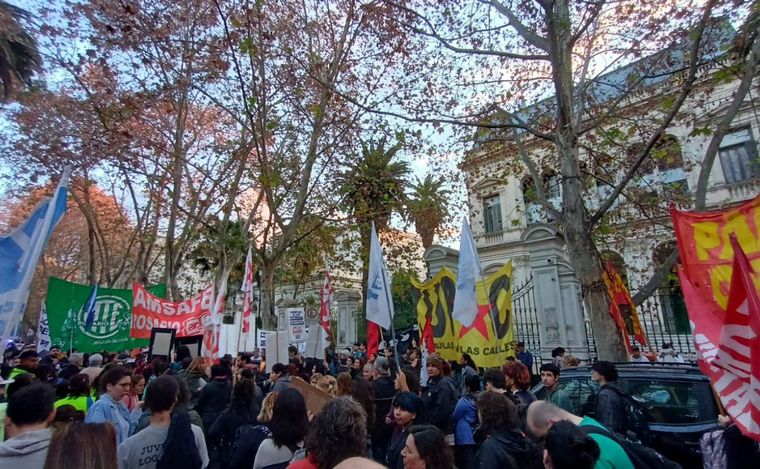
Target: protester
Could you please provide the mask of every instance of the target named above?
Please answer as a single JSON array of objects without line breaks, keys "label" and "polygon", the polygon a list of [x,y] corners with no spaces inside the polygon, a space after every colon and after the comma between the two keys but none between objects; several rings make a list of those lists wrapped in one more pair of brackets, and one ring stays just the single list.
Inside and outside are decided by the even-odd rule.
[{"label": "protester", "polygon": [[263,441],[272,436],[271,430],[269,424],[272,418],[273,408],[278,395],[276,392],[271,392],[264,398],[261,409],[258,415],[256,425],[248,424],[241,426],[236,433],[235,441],[231,453],[230,469],[251,469],[259,447]]},{"label": "protester", "polygon": [[10,371],[9,379],[14,379],[21,374],[28,373],[35,374],[39,365],[39,356],[35,350],[25,350],[19,356],[19,364]]},{"label": "protester", "polygon": [[[85,412],[80,411],[70,404],[66,404],[56,407],[56,412],[55,417],[53,422],[53,426],[59,423],[67,424],[75,422],[84,422],[85,418]],[[114,443],[115,446],[115,440]]]},{"label": "protester", "polygon": [[89,377],[82,372],[71,377],[68,387],[68,392],[65,398],[56,400],[55,407],[58,408],[65,405],[71,405],[77,410],[86,414],[93,404],[94,401],[90,394],[90,386]]},{"label": "protester", "polygon": [[211,461],[218,461],[221,467],[227,467],[231,460],[232,447],[235,441],[235,436],[238,428],[244,425],[256,423],[256,418],[260,410],[255,401],[255,384],[252,380],[242,379],[234,386],[233,395],[227,408],[217,417],[207,433]]},{"label": "protester", "polygon": [[127,393],[122,400],[127,407],[127,409],[131,412],[139,408],[140,402],[145,389],[145,377],[141,374],[136,373],[132,375],[132,383],[128,393]]},{"label": "protester", "polygon": [[477,366],[472,358],[470,354],[463,353],[461,357],[459,362],[462,368],[461,371],[462,378],[461,381],[463,385],[462,387],[464,390],[464,384],[466,376],[471,376],[478,375],[479,371]]},{"label": "protester", "polygon": [[626,414],[623,402],[621,396],[625,392],[617,386],[618,373],[613,363],[606,361],[597,361],[592,367],[591,377],[593,381],[597,382],[600,387],[596,397],[596,406],[594,415],[598,421],[614,433],[622,435],[626,435]]},{"label": "protester", "polygon": [[565,355],[563,358],[561,368],[565,368],[576,367],[581,365],[581,361],[577,357],[570,355]]},{"label": "protester", "polygon": [[216,419],[226,407],[230,400],[232,392],[232,384],[228,373],[228,369],[221,365],[213,365],[211,368],[211,380],[203,387],[197,403],[194,409],[200,414],[203,424],[203,428],[206,432],[210,429]]},{"label": "protester", "polygon": [[292,378],[288,372],[287,368],[284,364],[280,363],[275,363],[272,367],[269,378],[273,384],[270,392],[281,392],[289,388]]},{"label": "protester", "polygon": [[502,372],[505,377],[507,383],[507,387],[519,400],[523,405],[527,406],[537,398],[529,391],[531,384],[531,379],[530,372],[527,366],[518,361],[512,361],[502,366]]},{"label": "protester", "polygon": [[54,434],[50,444],[45,463],[44,469],[67,469],[114,468],[118,467],[115,428],[109,424],[88,424],[80,422],[60,426]]},{"label": "protester", "polygon": [[86,423],[110,423],[114,425],[116,432],[117,444],[123,443],[134,430],[136,423],[131,420],[130,413],[122,401],[125,394],[131,389],[131,371],[121,366],[115,366],[103,372],[99,377],[101,396],[92,406],[87,413]]},{"label": "protester", "polygon": [[9,399],[5,419],[5,435],[7,439],[0,444],[0,467],[30,469],[43,467],[45,462],[52,435],[49,425],[53,421],[55,414],[54,404],[55,396],[53,388],[47,384],[35,383],[26,386],[12,393]]},{"label": "protester", "polygon": [[207,450],[202,431],[199,427],[192,425],[186,413],[177,413],[172,417],[172,411],[178,399],[179,391],[178,381],[173,376],[159,376],[148,385],[145,398],[145,406],[151,411],[150,426],[130,437],[118,447],[118,456],[120,469],[130,469],[179,468],[196,469],[205,468],[209,462]]},{"label": "protester", "polygon": [[182,345],[177,348],[174,362],[171,363],[170,367],[173,371],[178,373],[180,370],[188,368],[183,364],[188,362],[192,363],[192,355],[188,346]]},{"label": "protester", "polygon": [[424,404],[420,398],[412,392],[405,391],[398,394],[395,399],[393,405],[393,418],[394,430],[387,450],[385,462],[389,469],[404,469],[404,463],[401,452],[405,447],[410,427],[417,422],[419,415],[423,412]]},{"label": "protester", "polygon": [[95,380],[102,371],[103,357],[101,354],[97,353],[90,355],[87,362],[88,366],[80,371],[87,375],[91,383],[95,381]]},{"label": "protester", "polygon": [[336,395],[339,396],[351,395],[351,389],[353,380],[349,372],[343,372],[338,375],[336,380],[337,382],[337,390]]},{"label": "protester", "polygon": [[[723,440],[724,438],[723,455],[726,468],[753,467],[760,467],[760,450],[758,447],[758,442],[744,435],[730,416],[719,415],[718,422],[723,429]],[[709,462],[705,460],[705,468]]]},{"label": "protester", "polygon": [[549,429],[545,438],[543,461],[545,469],[593,469],[600,456],[600,449],[597,443],[577,426],[569,421],[562,420],[553,424]]},{"label": "protester", "polygon": [[[546,401],[536,401],[529,406],[527,414],[527,426],[532,435],[539,439],[546,436],[550,427],[557,422],[566,420],[581,428],[588,427],[594,427],[609,432],[602,424],[589,417],[579,417]],[[595,467],[603,467],[619,469],[634,469],[634,466],[623,448],[614,438],[611,433],[609,436],[597,433],[588,433],[588,436],[596,442],[600,450],[600,455]]]},{"label": "protester", "polygon": [[367,413],[355,400],[348,397],[339,397],[328,402],[311,423],[305,442],[307,453],[306,458],[290,464],[287,469],[331,469],[337,464],[350,457],[361,456],[366,453],[367,445]]},{"label": "protester", "polygon": [[385,423],[385,418],[391,411],[393,399],[396,394],[394,384],[390,377],[390,365],[387,359],[383,357],[380,357],[375,360],[374,369],[375,378],[372,383],[372,391],[374,396],[375,412],[373,423],[369,428],[372,450],[372,457],[377,461],[381,462],[385,460],[385,456],[391,436],[392,428]]},{"label": "protester", "polygon": [[661,348],[660,352],[658,356],[658,361],[668,363],[683,363],[685,362],[684,358],[677,353],[673,348],[673,343],[664,343]]},{"label": "protester", "polygon": [[363,366],[362,371],[362,378],[367,381],[369,382],[373,380],[375,376],[374,369],[375,369],[373,364],[372,363],[368,363]]},{"label": "protester", "polygon": [[325,375],[318,379],[316,387],[334,397],[337,393],[337,381],[334,377],[329,375]]},{"label": "protester", "polygon": [[273,436],[263,441],[258,449],[254,462],[253,469],[262,469],[271,466],[285,468],[293,457],[295,452],[303,446],[303,440],[309,427],[305,402],[300,392],[291,387],[280,392],[274,404],[270,428]]},{"label": "protester", "polygon": [[177,374],[186,381],[191,392],[191,406],[195,406],[200,396],[201,391],[208,381],[208,377],[206,361],[203,357],[196,357],[186,370],[182,370]]},{"label": "protester", "polygon": [[427,371],[429,376],[427,386],[423,387],[422,398],[425,408],[425,413],[428,423],[436,426],[446,435],[452,435],[451,440],[453,444],[453,432],[454,428],[453,413],[458,397],[458,392],[454,383],[450,378],[443,376],[442,371],[443,364],[441,359],[437,354],[433,354],[428,358]]},{"label": "protester", "polygon": [[540,366],[540,376],[545,389],[545,395],[544,399],[561,408],[569,412],[572,410],[572,404],[566,392],[559,388],[559,383],[560,369],[552,363],[547,363]]},{"label": "protester", "polygon": [[312,386],[317,387],[317,384],[319,381],[324,375],[322,373],[318,373],[314,372],[310,377],[309,381]]},{"label": "protester", "polygon": [[351,391],[350,396],[363,407],[366,415],[365,419],[367,428],[373,428],[375,420],[375,400],[370,383],[362,379],[357,379],[352,381],[351,386]]},{"label": "protester", "polygon": [[402,454],[405,469],[454,469],[454,463],[450,448],[446,441],[444,434],[436,427],[432,425],[419,425],[410,427],[408,436]]},{"label": "protester", "polygon": [[532,467],[539,456],[528,440],[521,432],[519,428],[519,420],[516,406],[506,395],[492,392],[481,393],[477,403],[478,415],[482,432],[487,436],[476,454],[476,466],[480,469],[494,469],[501,468],[520,469]]},{"label": "protester", "polygon": [[[61,370],[58,375],[60,379],[66,380],[70,379],[74,375],[80,373],[83,365],[84,359],[84,354],[77,352],[69,354],[65,365],[61,367]],[[91,380],[91,385],[93,384]]]},{"label": "protester", "polygon": [[465,377],[465,391],[457,403],[455,407],[453,416],[455,421],[455,428],[454,432],[455,442],[455,450],[454,454],[457,468],[466,468],[473,467],[475,462],[476,446],[474,438],[474,431],[478,421],[476,403],[476,394],[481,390],[481,384],[479,376],[475,375]]},{"label": "protester", "polygon": [[533,369],[533,356],[530,352],[526,351],[524,342],[520,341],[515,344],[516,358],[529,369],[531,373]]},{"label": "protester", "polygon": [[501,394],[507,394],[510,392],[507,388],[506,380],[504,375],[501,370],[492,369],[485,372],[484,377],[483,376],[484,387],[486,391],[493,392]]},{"label": "protester", "polygon": [[566,350],[562,347],[557,347],[551,351],[552,363],[558,368],[562,368],[563,364],[564,354],[565,356]]},{"label": "protester", "polygon": [[639,346],[633,346],[631,349],[630,361],[636,363],[650,363],[648,358],[642,354]]}]

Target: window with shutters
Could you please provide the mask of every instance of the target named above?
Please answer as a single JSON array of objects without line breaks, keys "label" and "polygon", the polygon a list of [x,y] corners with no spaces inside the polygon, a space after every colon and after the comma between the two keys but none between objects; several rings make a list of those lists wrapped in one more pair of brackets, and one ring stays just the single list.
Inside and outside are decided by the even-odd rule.
[{"label": "window with shutters", "polygon": [[725,135],[720,145],[719,156],[726,183],[735,183],[753,179],[760,176],[760,165],[758,161],[758,149],[749,127],[735,130]]},{"label": "window with shutters", "polygon": [[485,227],[485,232],[488,233],[501,232],[503,228],[502,221],[500,198],[497,194],[483,199]]}]

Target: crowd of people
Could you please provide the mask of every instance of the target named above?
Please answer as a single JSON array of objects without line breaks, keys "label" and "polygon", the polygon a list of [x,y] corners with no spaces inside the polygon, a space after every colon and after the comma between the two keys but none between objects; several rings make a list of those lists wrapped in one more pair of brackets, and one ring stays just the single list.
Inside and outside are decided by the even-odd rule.
[{"label": "crowd of people", "polygon": [[[636,467],[624,440],[626,418],[612,363],[595,362],[591,377],[601,385],[597,401],[597,420],[572,414],[566,394],[557,385],[561,368],[553,361],[539,367],[546,392],[539,401],[531,392],[531,371],[533,357],[518,343],[516,357],[499,368],[481,370],[467,353],[456,363],[431,353],[424,369],[419,349],[409,349],[397,362],[389,348],[382,357],[368,356],[363,343],[351,349],[327,352],[325,360],[301,357],[296,347],[290,347],[288,363],[276,363],[268,367],[258,351],[223,357],[209,366],[204,358],[192,358],[187,348],[180,346],[172,362],[159,358],[147,362],[144,354],[66,354],[56,349],[39,355],[32,349],[6,357],[0,388],[5,394],[0,411],[5,416],[4,441],[0,445],[0,467],[59,469],[109,467],[128,469],[176,468],[319,469],[342,467],[402,469],[583,468],[604,467],[630,469]],[[321,409],[310,410],[295,380],[301,379],[331,397]]]}]

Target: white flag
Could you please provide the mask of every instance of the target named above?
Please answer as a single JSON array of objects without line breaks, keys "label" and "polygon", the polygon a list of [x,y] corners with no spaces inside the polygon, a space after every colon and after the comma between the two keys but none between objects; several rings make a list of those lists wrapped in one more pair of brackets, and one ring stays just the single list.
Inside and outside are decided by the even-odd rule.
[{"label": "white flag", "polygon": [[24,223],[6,236],[0,238],[0,335],[3,345],[7,342],[23,315],[28,297],[30,285],[38,263],[46,244],[56,225],[66,211],[70,168],[66,168],[53,198],[43,200]]},{"label": "white flag", "polygon": [[476,283],[481,277],[481,267],[475,243],[466,217],[463,217],[461,233],[456,286],[452,317],[457,320],[466,327],[470,327],[477,316],[478,306],[476,295]]},{"label": "white flag", "polygon": [[385,329],[390,329],[391,323],[394,313],[390,292],[390,283],[379,239],[373,221],[372,226],[368,276],[366,308],[366,319]]}]

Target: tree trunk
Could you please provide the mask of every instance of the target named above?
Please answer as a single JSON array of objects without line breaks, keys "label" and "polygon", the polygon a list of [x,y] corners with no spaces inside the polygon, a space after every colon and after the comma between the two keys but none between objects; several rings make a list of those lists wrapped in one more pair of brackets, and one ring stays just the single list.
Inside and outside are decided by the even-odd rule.
[{"label": "tree trunk", "polygon": [[278,323],[274,308],[274,284],[275,264],[265,263],[262,266],[260,280],[260,290],[261,300],[260,315],[262,319],[262,328],[265,330],[277,330]]},{"label": "tree trunk", "polygon": [[579,162],[578,137],[572,74],[571,22],[567,1],[563,0],[553,3],[553,11],[547,11],[550,52],[555,90],[558,104],[555,137],[562,179],[564,232],[570,260],[575,269],[575,274],[581,285],[585,304],[590,317],[599,359],[626,362],[627,356],[621,336],[609,314],[609,299],[604,282],[600,257],[591,235],[591,229],[582,197],[583,181]]}]

